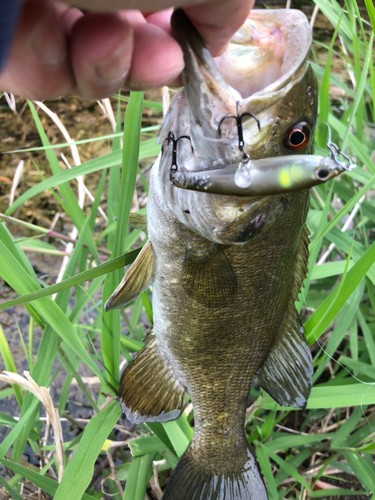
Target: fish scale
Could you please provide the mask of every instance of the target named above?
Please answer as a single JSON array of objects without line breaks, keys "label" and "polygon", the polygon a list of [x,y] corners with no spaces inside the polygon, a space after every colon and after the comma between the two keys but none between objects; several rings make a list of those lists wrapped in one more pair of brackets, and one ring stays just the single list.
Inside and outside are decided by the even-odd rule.
[{"label": "fish scale", "polygon": [[[135,423],[170,421],[181,415],[186,403],[185,394],[189,393],[194,409],[194,434],[191,444],[175,468],[163,496],[163,500],[267,500],[267,493],[245,435],[244,424],[249,393],[254,377],[258,377],[260,384],[280,405],[304,408],[312,386],[312,358],[294,304],[307,272],[308,234],[305,224],[309,200],[309,187],[327,180],[342,171],[331,161],[312,156],[317,106],[315,76],[306,61],[311,41],[311,30],[304,15],[298,11],[256,11],[251,14],[251,30],[244,29],[234,37],[227,54],[218,63],[220,72],[185,13],[178,9],[172,16],[173,32],[184,53],[183,89],[176,94],[159,130],[159,141],[163,143],[162,152],[151,171],[147,215],[148,241],[106,305],[106,310],[127,304],[152,284],[154,326],[149,341],[121,375],[119,400],[126,417]],[[237,184],[234,177],[238,164],[242,168],[246,162],[250,173],[257,171],[256,184],[243,188]],[[222,79],[232,71],[231,84],[234,88],[248,46],[251,83],[242,80],[234,90]],[[256,46],[256,29],[264,34],[261,47]],[[267,65],[275,60],[278,70],[268,71]],[[255,57],[266,50],[268,58]],[[242,57],[232,59],[230,50]],[[296,139],[288,142],[296,129]],[[261,65],[257,81],[257,64]],[[145,230],[145,222],[137,222]],[[236,43],[243,44],[239,52]]]}]

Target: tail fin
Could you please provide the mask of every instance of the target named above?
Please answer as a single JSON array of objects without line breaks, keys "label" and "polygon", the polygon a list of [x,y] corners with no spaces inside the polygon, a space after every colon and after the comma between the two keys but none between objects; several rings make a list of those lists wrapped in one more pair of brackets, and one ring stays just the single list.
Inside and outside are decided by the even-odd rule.
[{"label": "tail fin", "polygon": [[215,473],[207,468],[200,462],[194,459],[189,449],[181,459],[173,473],[165,491],[163,496],[163,500],[267,500],[267,495],[265,487],[258,470],[255,459],[248,449],[248,459],[242,469],[233,473],[229,472]]}]

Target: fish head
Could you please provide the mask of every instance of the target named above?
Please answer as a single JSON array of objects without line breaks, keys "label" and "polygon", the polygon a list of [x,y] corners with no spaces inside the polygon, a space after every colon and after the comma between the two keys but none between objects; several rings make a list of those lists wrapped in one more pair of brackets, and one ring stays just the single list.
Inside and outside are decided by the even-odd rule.
[{"label": "fish head", "polygon": [[[243,244],[257,236],[276,221],[287,208],[290,193],[282,193],[271,196],[255,195],[251,196],[207,191],[211,172],[220,172],[231,166],[240,166],[245,157],[252,160],[313,153],[314,131],[317,112],[317,82],[307,60],[312,38],[311,29],[304,14],[297,10],[254,10],[243,26],[233,37],[227,49],[220,57],[213,59],[193,26],[182,10],[175,10],[172,19],[173,34],[184,51],[185,67],[182,76],[184,87],[174,98],[159,130],[159,141],[164,145],[158,168],[159,186],[165,201],[179,221],[197,233],[217,243]],[[174,176],[197,173],[202,189],[187,191],[173,185]]]}]

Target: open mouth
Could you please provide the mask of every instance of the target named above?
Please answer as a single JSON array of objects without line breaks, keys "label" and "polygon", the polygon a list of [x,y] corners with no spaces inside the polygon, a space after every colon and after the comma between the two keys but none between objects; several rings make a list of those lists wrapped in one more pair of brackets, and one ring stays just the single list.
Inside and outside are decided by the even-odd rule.
[{"label": "open mouth", "polygon": [[304,15],[300,11],[288,10],[286,15],[285,10],[263,11],[254,10],[241,28],[233,37],[226,51],[220,56],[214,59],[224,79],[233,90],[235,99],[245,99],[258,92],[266,90],[270,92],[278,90],[287,84],[292,75],[296,73],[305,59],[311,43],[311,30]]}]

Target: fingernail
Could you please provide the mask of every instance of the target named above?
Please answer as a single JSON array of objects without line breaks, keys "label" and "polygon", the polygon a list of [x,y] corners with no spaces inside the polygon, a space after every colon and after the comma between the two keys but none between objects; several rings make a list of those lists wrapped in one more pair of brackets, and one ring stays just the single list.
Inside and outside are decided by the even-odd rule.
[{"label": "fingernail", "polygon": [[66,39],[61,26],[57,18],[52,14],[46,16],[36,27],[30,37],[29,43],[36,56],[42,64],[49,65],[57,65],[64,61],[67,53],[66,44]]},{"label": "fingernail", "polygon": [[99,79],[106,83],[115,83],[124,79],[129,71],[132,52],[132,44],[133,42],[131,37],[129,37],[106,59],[96,64],[96,73]]}]

